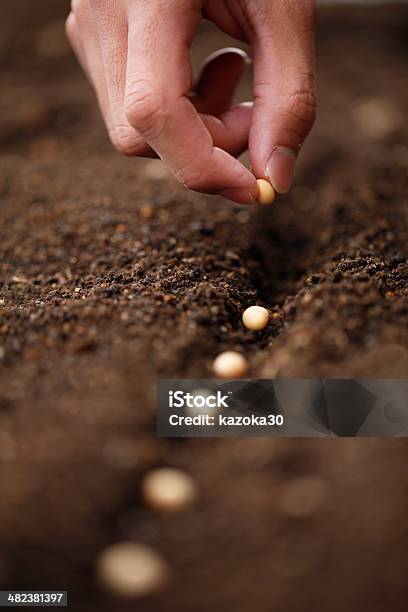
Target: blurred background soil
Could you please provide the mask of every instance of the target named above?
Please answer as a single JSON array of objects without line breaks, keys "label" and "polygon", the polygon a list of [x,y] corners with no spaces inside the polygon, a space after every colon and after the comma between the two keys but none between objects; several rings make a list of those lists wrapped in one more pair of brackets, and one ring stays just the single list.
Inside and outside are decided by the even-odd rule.
[{"label": "blurred background soil", "polygon": [[[155,437],[155,385],[159,377],[208,377],[214,356],[230,347],[247,353],[253,377],[406,377],[408,373],[408,268],[407,264],[408,140],[407,107],[408,8],[397,4],[364,8],[322,8],[318,26],[319,115],[316,127],[302,155],[294,191],[269,209],[238,207],[226,201],[187,192],[175,184],[158,162],[121,158],[109,144],[91,91],[66,44],[62,29],[69,3],[43,0],[39,3],[16,0],[3,11],[0,30],[0,588],[67,588],[71,593],[71,609],[167,611],[250,610],[407,610],[408,502],[406,472],[408,449],[406,440],[276,440],[272,439],[160,440]],[[144,542],[159,550],[172,569],[173,578],[166,591],[133,604],[111,600],[94,585],[93,568],[98,552],[117,540]],[[151,466],[174,465],[194,475],[200,493],[195,508],[170,517],[156,515],[145,507],[139,493],[139,480]],[[239,319],[243,309],[257,301],[274,313],[267,331],[257,334],[244,331]],[[200,31],[192,58],[196,70],[208,53],[232,42],[208,25]],[[310,504],[313,488],[298,498],[296,517],[282,501],[295,484],[310,476],[319,481],[321,494]],[[249,97],[250,79],[240,90],[241,99]]]}]

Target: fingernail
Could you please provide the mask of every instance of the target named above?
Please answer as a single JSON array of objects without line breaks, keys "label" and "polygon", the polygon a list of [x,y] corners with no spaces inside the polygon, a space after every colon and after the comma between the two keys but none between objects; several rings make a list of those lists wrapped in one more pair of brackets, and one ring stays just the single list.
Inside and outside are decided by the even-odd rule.
[{"label": "fingernail", "polygon": [[236,189],[228,189],[220,192],[219,195],[238,203],[245,204],[250,204],[255,202],[256,200],[252,193],[248,191]]},{"label": "fingernail", "polygon": [[276,192],[281,193],[287,193],[291,188],[293,179],[294,171],[297,155],[293,150],[286,147],[276,146],[266,166],[266,173],[270,181]]}]

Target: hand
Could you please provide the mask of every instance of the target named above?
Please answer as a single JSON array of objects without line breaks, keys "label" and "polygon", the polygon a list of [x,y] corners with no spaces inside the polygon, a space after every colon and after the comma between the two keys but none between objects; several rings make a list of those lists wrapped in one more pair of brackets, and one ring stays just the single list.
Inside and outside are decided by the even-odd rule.
[{"label": "hand", "polygon": [[[256,178],[268,178],[278,193],[286,192],[290,189],[297,154],[314,121],[315,107],[313,26],[314,22],[314,1],[309,0],[72,0],[72,10],[67,21],[67,33],[80,62],[94,87],[112,142],[118,150],[127,155],[144,156],[159,155],[178,179],[187,187],[197,191],[221,194],[237,202],[248,203],[255,201],[257,194]],[[226,49],[209,58],[197,86],[193,89],[189,52],[198,25],[202,17],[212,20],[221,30],[251,45],[254,64],[253,103],[231,106],[234,90],[248,63],[245,53],[236,49]],[[253,174],[234,158],[247,148],[248,141]]]}]

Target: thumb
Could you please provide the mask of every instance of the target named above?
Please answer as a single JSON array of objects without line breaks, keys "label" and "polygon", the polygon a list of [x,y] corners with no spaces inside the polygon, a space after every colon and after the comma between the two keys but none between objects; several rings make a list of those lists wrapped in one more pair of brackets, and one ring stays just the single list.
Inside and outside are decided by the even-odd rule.
[{"label": "thumb", "polygon": [[314,122],[316,104],[314,74],[314,2],[307,0],[300,2],[296,0],[281,0],[273,4],[273,9],[266,9],[270,15],[259,24],[254,24],[255,38],[253,42],[254,52],[254,112],[249,144],[252,168],[256,176],[267,178],[278,193],[286,193],[291,187],[297,155]]}]

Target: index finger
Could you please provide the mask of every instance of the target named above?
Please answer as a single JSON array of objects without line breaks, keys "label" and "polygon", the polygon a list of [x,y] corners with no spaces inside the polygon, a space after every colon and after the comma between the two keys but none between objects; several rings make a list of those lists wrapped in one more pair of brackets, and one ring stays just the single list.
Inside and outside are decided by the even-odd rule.
[{"label": "index finger", "polygon": [[140,8],[140,4],[131,2],[128,6],[129,23],[128,56],[126,79],[125,106],[128,120],[165,162],[178,180],[190,189],[211,193],[220,193],[240,203],[250,203],[256,201],[257,187],[255,178],[244,166],[225,151],[214,146],[210,133],[194,107],[187,97],[192,85],[192,78],[189,57],[189,49],[200,15],[191,8],[191,2],[179,3],[176,10],[173,3],[163,2],[158,13],[157,5]]}]

